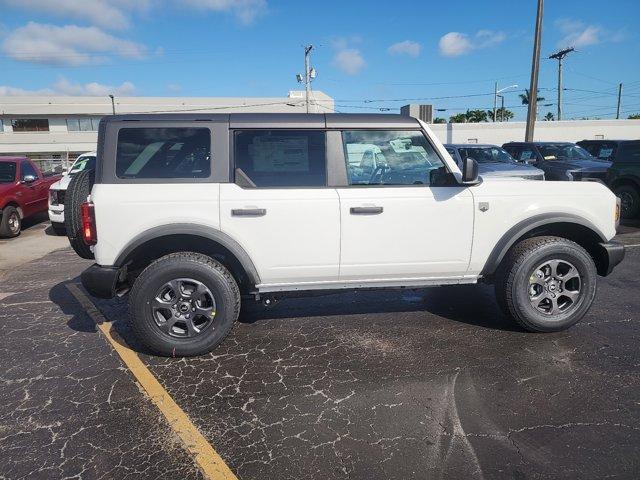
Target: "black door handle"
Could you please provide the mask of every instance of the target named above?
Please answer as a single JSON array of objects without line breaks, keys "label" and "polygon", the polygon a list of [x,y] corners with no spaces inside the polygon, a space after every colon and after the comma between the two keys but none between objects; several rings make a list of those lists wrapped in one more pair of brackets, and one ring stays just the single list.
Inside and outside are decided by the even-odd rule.
[{"label": "black door handle", "polygon": [[379,206],[373,206],[371,207],[351,207],[349,212],[353,215],[375,215],[383,213],[383,207]]},{"label": "black door handle", "polygon": [[232,209],[231,212],[232,216],[258,217],[266,215],[266,209],[258,208],[248,208],[244,209]]}]

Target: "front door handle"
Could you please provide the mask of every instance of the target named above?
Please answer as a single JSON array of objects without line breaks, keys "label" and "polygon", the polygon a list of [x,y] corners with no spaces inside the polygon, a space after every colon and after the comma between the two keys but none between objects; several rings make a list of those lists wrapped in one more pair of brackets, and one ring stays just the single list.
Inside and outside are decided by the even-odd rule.
[{"label": "front door handle", "polygon": [[232,216],[256,217],[265,216],[266,214],[266,209],[258,208],[244,208],[242,209],[232,209],[231,212]]},{"label": "front door handle", "polygon": [[383,207],[379,206],[372,206],[368,207],[350,207],[350,214],[355,215],[375,215],[383,213]]}]

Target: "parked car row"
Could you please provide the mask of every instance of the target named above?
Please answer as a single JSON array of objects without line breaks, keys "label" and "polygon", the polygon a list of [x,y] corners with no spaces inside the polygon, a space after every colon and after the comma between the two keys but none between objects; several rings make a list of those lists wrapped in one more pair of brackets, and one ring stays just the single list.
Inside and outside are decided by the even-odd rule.
[{"label": "parked car row", "polygon": [[473,158],[478,163],[481,176],[488,178],[515,177],[536,180],[569,181],[599,181],[606,184],[621,200],[622,215],[625,219],[640,216],[640,140],[583,140],[576,143],[564,142],[508,142],[501,146],[484,144],[446,144],[445,148],[460,167],[466,158]]},{"label": "parked car row", "polygon": [[0,158],[0,237],[14,237],[20,234],[23,220],[47,210],[47,202],[49,186],[59,180],[62,176],[52,173],[43,173],[37,165],[26,157],[17,157],[5,156]]}]

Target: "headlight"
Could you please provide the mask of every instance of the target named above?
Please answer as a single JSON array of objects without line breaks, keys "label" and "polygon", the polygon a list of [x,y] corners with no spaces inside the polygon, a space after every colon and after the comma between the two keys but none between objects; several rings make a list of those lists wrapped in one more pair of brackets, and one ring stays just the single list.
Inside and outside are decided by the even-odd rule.
[{"label": "headlight", "polygon": [[49,190],[49,203],[52,205],[57,205],[58,203],[57,194],[57,190]]}]

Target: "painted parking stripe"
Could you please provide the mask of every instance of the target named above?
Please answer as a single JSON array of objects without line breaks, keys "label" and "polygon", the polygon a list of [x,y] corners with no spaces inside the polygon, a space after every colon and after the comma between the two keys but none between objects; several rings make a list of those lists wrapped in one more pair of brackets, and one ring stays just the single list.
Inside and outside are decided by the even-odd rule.
[{"label": "painted parking stripe", "polygon": [[136,352],[128,348],[122,340],[114,338],[117,333],[111,331],[111,324],[76,284],[68,284],[67,288],[83,307],[88,315],[94,320],[97,326],[131,372],[153,402],[165,417],[173,431],[177,434],[202,471],[206,478],[213,480],[238,480],[235,475],[220,456],[190,420],[186,413],[182,410],[139,358]]}]

